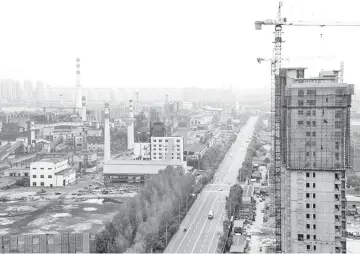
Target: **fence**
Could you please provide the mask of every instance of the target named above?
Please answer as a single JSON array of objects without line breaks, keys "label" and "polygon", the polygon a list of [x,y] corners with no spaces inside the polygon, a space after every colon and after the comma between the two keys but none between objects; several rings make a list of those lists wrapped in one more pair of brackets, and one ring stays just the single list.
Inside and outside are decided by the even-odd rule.
[{"label": "fence", "polygon": [[51,234],[29,235],[6,235],[0,236],[0,243],[1,249],[0,253],[95,253],[95,234],[87,233],[64,233],[62,234]]}]

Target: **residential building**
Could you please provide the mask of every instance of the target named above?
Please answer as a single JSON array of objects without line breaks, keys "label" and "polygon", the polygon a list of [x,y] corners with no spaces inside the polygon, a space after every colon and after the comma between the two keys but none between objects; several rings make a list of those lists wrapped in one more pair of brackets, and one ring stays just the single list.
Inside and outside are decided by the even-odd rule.
[{"label": "residential building", "polygon": [[183,138],[181,137],[151,137],[151,159],[154,160],[178,160],[183,161],[183,149],[184,151],[183,144]]},{"label": "residential building", "polygon": [[30,165],[30,185],[33,186],[56,187],[65,186],[75,181],[76,179],[76,170],[69,165],[68,164],[68,158],[47,158],[39,161],[33,162]]},{"label": "residential building", "polygon": [[349,158],[350,148],[350,118],[351,96],[354,92],[353,84],[337,83],[335,76],[325,72],[320,73],[320,78],[303,78],[305,68],[290,68],[281,70],[281,85],[285,88],[281,118],[281,159],[284,163],[282,183],[282,232],[283,252],[290,253],[303,253],[307,252],[322,253],[346,253],[346,224],[345,171],[352,165]]}]

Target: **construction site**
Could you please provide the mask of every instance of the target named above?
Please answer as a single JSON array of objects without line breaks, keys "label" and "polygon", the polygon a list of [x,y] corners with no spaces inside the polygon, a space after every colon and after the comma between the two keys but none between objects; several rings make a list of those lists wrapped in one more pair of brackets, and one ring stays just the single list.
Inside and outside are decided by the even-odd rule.
[{"label": "construction site", "polygon": [[350,119],[351,97],[354,93],[354,86],[343,82],[344,63],[341,62],[340,69],[335,71],[321,71],[317,77],[305,78],[305,68],[285,68],[281,66],[282,60],[283,26],[359,26],[359,23],[319,23],[291,22],[282,16],[281,10],[284,3],[280,2],[276,20],[255,21],[256,30],[260,30],[264,24],[274,26],[274,46],[271,67],[272,76],[271,83],[272,88],[271,101],[273,148],[273,154],[271,173],[275,180],[273,197],[275,214],[276,253],[302,253],[306,252],[329,253],[346,253],[346,181],[345,176],[350,168]]}]

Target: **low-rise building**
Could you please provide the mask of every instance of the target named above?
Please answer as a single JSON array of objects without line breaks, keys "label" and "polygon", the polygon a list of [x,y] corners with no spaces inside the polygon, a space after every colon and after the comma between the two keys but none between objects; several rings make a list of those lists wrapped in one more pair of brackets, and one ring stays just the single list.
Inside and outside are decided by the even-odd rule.
[{"label": "low-rise building", "polygon": [[87,139],[87,150],[91,151],[92,152],[97,152],[104,151],[104,137],[102,136],[88,136]]},{"label": "low-rise building", "polygon": [[28,177],[30,172],[30,168],[28,167],[26,168],[9,168],[4,170],[4,177]]},{"label": "low-rise building", "polygon": [[30,165],[30,185],[35,186],[54,187],[65,186],[75,181],[76,179],[76,170],[69,165],[68,164],[68,158],[47,158],[39,161],[33,162]]},{"label": "low-rise building", "polygon": [[130,182],[128,183],[136,182],[140,183],[145,181],[146,178],[151,175],[158,174],[160,170],[164,170],[167,166],[171,166],[175,168],[181,167],[184,172],[186,170],[185,163],[181,161],[177,160],[111,160],[104,164],[103,170],[104,182],[106,184],[117,183]]},{"label": "low-rise building", "polygon": [[245,218],[252,219],[253,217],[253,212],[251,208],[251,207],[253,200],[254,190],[254,186],[250,185],[245,185],[243,189],[242,198],[242,202],[240,206],[240,209],[239,214],[241,218]]}]

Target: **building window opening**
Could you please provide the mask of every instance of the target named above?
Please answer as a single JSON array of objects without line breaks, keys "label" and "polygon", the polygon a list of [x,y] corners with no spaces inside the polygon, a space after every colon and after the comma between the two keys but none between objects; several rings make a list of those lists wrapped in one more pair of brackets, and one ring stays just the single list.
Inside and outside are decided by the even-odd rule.
[{"label": "building window opening", "polygon": [[304,241],[304,235],[302,234],[298,234],[298,241]]}]

